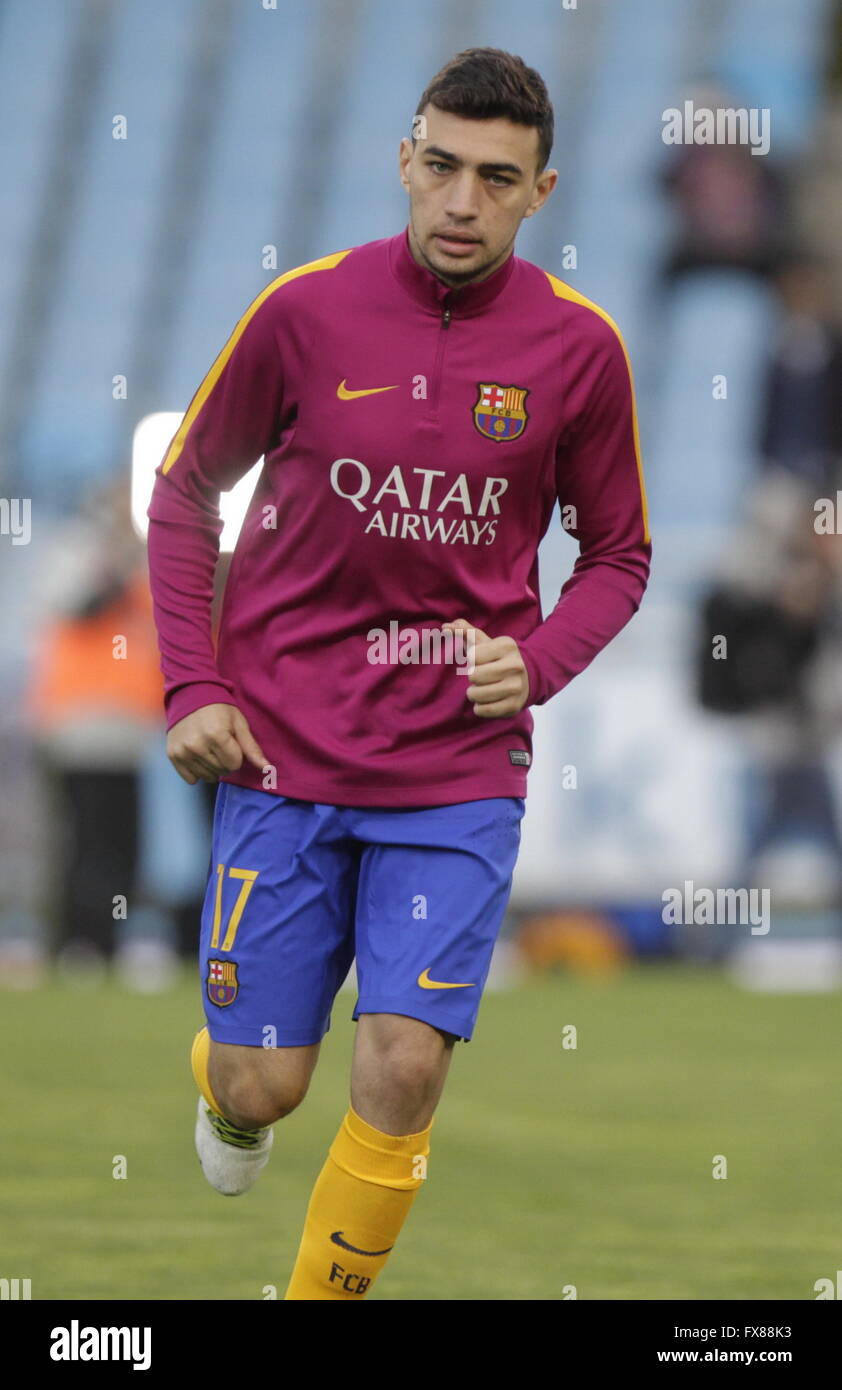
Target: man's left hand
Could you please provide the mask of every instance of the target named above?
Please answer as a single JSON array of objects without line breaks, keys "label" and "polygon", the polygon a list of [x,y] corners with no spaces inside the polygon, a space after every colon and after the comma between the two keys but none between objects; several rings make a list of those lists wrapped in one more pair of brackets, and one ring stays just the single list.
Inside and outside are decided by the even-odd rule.
[{"label": "man's left hand", "polygon": [[485,718],[510,717],[518,713],[527,703],[529,691],[527,672],[516,641],[511,636],[490,637],[479,628],[462,618],[442,624],[442,630],[472,632],[474,641],[472,681],[467,687],[466,694],[473,704],[475,715]]}]

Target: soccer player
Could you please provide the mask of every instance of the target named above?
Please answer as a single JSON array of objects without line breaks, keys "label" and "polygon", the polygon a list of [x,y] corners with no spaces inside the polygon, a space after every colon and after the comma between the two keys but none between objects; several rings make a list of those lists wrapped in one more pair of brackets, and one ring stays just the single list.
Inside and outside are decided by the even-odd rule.
[{"label": "soccer player", "polygon": [[[200,1092],[195,1140],[204,1173],[216,1190],[233,1195],[249,1188],[269,1158],[274,1123],[297,1108],[307,1091],[337,992],[356,957],[358,994],[349,1105],[313,1190],[286,1299],[332,1300],[364,1298],[387,1259],[425,1175],[433,1119],[457,1039],[471,1039],[516,860],[532,744],[530,706],[543,704],[586,667],[636,612],[648,579],[650,547],[630,366],[617,326],[601,308],[512,250],[520,222],[540,210],[558,180],[549,168],[554,114],[541,75],[501,49],[470,49],[450,60],[424,92],[398,160],[411,211],[405,231],[292,268],[268,285],[247,308],[195,395],[158,471],[149,513],[149,563],[165,683],[169,758],[185,781],[218,780],[211,867],[201,928],[200,963],[206,1024],[194,1040],[191,1063]],[[209,616],[220,529],[218,500],[263,455],[265,461],[231,562],[215,649]],[[580,552],[553,612],[542,621],[536,552],[557,504]]]}]

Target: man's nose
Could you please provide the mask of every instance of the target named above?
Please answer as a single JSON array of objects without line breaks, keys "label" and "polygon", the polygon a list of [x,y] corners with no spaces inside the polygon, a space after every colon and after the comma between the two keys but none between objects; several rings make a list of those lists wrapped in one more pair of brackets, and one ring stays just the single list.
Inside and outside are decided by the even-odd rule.
[{"label": "man's nose", "polygon": [[453,218],[464,218],[477,217],[479,210],[478,186],[474,175],[465,171],[449,184],[446,211]]}]

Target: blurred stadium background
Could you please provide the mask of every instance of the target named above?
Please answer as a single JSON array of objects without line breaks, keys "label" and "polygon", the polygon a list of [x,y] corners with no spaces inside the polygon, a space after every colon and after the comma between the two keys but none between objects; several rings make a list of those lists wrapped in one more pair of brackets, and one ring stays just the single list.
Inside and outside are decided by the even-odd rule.
[{"label": "blurred stadium background", "polygon": [[[396,156],[426,82],[448,57],[469,45],[507,48],[541,71],[555,106],[557,189],[515,248],[605,307],[621,326],[635,371],[654,548],[653,576],[640,613],[591,669],[535,716],[535,757],[510,912],[474,1043],[460,1051],[437,1124],[439,1172],[405,1238],[416,1254],[396,1256],[374,1297],[385,1298],[579,1298],[804,1298],[841,1263],[838,1078],[842,968],[842,530],[816,534],[816,499],[842,499],[842,21],[832,0],[577,0],[430,0],[423,6],[367,0],[0,0],[0,585],[0,970],[6,1211],[0,1276],[33,1277],[33,1297],[259,1298],[285,1283],[310,1187],[346,1093],[351,998],[340,995],[311,1098],[284,1130],[261,1195],[231,1210],[203,1186],[192,1151],[189,1040],[202,1017],[194,954],[209,848],[209,789],[184,785],[168,765],[138,519],[144,511],[142,474],[161,457],[154,416],[167,412],[166,438],[248,301],[284,269],[402,229],[408,217]],[[684,103],[769,109],[771,150],[664,144],[662,113]],[[662,893],[693,886],[771,889],[771,930],[663,922]],[[543,610],[551,610],[576,551],[557,521],[541,548]],[[129,1181],[112,1180],[111,1157],[127,1154]],[[732,1163],[727,1183],[710,1179],[716,1154]],[[113,660],[112,635],[127,636],[128,660]],[[713,659],[714,639],[726,635],[728,660]]]}]

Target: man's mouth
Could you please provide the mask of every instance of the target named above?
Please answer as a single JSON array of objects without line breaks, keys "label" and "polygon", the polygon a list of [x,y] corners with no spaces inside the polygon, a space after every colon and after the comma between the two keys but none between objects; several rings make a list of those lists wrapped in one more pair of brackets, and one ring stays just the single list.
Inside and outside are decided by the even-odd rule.
[{"label": "man's mouth", "polygon": [[478,243],[478,239],[468,235],[454,232],[450,233],[436,234],[436,240],[443,249],[452,251],[456,254],[464,253]]}]

